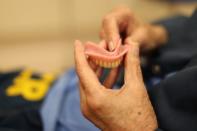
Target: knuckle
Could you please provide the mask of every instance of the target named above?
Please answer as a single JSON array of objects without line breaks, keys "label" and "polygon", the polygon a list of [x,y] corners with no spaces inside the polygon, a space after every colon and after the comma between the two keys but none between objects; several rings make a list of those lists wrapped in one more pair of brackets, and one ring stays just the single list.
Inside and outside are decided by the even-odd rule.
[{"label": "knuckle", "polygon": [[125,43],[127,44],[131,44],[133,41],[131,36],[130,36],[126,38]]},{"label": "knuckle", "polygon": [[103,105],[103,104],[102,100],[98,97],[91,97],[87,98],[87,103],[91,109],[95,110],[93,111],[98,111],[102,109]]}]

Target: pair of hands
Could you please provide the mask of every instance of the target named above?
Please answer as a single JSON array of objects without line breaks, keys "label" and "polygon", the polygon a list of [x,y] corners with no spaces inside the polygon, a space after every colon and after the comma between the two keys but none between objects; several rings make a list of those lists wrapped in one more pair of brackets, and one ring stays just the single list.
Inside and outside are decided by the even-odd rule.
[{"label": "pair of hands", "polygon": [[84,47],[80,41],[75,41],[75,54],[76,70],[79,78],[80,84],[80,95],[82,114],[83,112],[84,116],[92,122],[103,131],[154,131],[157,127],[157,122],[156,117],[147,93],[143,80],[140,65],[139,53],[142,49],[145,50],[149,50],[157,47],[156,43],[161,43],[165,42],[166,37],[163,28],[159,26],[145,25],[140,22],[135,18],[133,14],[127,7],[121,7],[114,10],[110,13],[104,18],[103,23],[101,34],[101,37],[107,41],[109,50],[113,50],[116,46],[115,44],[118,39],[124,37],[126,38],[124,42],[130,45],[129,50],[124,60],[125,75],[124,78],[124,85],[120,89],[116,90],[110,89],[115,81],[116,76],[118,72],[118,69],[112,70],[107,78],[103,84],[100,83],[98,78],[99,78],[101,70],[102,69],[96,66],[86,59],[84,52]]}]

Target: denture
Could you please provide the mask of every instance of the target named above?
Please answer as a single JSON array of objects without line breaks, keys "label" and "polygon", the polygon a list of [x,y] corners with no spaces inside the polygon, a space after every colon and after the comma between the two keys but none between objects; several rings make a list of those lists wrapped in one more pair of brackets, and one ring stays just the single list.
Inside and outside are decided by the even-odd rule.
[{"label": "denture", "polygon": [[89,59],[95,63],[95,64],[101,66],[99,67],[110,68],[114,68],[118,67],[121,63],[122,60],[124,56],[128,51],[128,46],[127,44],[123,45],[121,44],[121,40],[119,40],[114,51],[109,51],[103,47],[102,47],[95,43],[91,42],[87,42],[85,45],[85,53],[88,57],[88,59]]}]

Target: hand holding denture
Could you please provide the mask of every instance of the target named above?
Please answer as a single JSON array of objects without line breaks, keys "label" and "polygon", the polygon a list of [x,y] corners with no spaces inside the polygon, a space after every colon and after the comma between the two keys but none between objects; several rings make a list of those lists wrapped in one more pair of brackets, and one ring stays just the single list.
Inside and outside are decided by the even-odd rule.
[{"label": "hand holding denture", "polygon": [[157,124],[156,117],[151,104],[143,82],[140,66],[139,51],[139,45],[128,40],[127,52],[125,55],[124,64],[125,73],[124,80],[124,85],[119,89],[114,90],[108,88],[100,83],[97,75],[95,71],[91,66],[88,61],[86,57],[84,45],[80,41],[76,41],[75,46],[75,62],[77,74],[79,78],[80,88],[80,97],[81,109],[84,116],[92,122],[99,128],[103,131],[133,131],[131,130],[140,131],[152,131],[157,128]]}]

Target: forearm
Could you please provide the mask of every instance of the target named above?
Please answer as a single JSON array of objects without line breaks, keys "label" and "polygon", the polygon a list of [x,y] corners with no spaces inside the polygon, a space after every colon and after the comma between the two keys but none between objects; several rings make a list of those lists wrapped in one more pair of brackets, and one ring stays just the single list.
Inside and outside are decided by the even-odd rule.
[{"label": "forearm", "polygon": [[[180,32],[182,32],[185,22],[190,18],[183,16],[173,16],[173,17],[166,19],[158,21],[153,23],[152,25],[154,25],[154,29],[156,33],[155,34],[155,35],[159,34],[157,35],[163,36],[161,37],[157,36],[160,40],[160,41],[157,41],[160,43],[167,43],[173,39],[177,37],[181,37],[179,35]],[[165,41],[161,41],[161,40],[164,40]],[[166,38],[164,37],[165,35],[166,37]]]},{"label": "forearm", "polygon": [[146,24],[141,27],[145,31],[140,34],[141,33],[136,34],[139,36],[137,38],[138,44],[139,42],[142,50],[142,52],[146,52],[160,47],[168,42],[169,36],[168,37],[168,32],[164,26],[155,24]]}]

